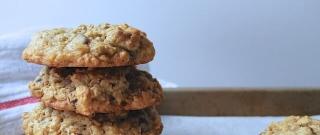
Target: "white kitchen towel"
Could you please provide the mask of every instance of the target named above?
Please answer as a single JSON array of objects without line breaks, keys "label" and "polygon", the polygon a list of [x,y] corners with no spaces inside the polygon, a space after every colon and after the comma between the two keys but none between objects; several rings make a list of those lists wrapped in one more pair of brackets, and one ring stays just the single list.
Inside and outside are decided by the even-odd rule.
[{"label": "white kitchen towel", "polygon": [[36,100],[31,98],[27,88],[27,83],[35,77],[39,73],[40,66],[32,64],[29,64],[20,59],[21,53],[30,39],[32,32],[28,30],[12,34],[2,35],[0,37],[0,135],[15,135],[22,134],[21,123],[21,118],[22,112],[28,111],[32,109],[35,104]]},{"label": "white kitchen towel", "polygon": [[[23,112],[31,111],[34,106],[39,103],[35,98],[31,98],[27,87],[27,83],[35,78],[40,71],[41,65],[31,64],[26,62],[21,59],[21,54],[23,50],[26,46],[30,40],[32,35],[37,29],[30,29],[11,34],[1,35],[0,38],[0,135],[21,135],[22,133],[21,123],[22,125],[21,116]],[[159,80],[163,87],[176,87],[175,83],[171,83],[161,80]],[[137,66],[139,69],[148,70],[148,65]]]}]

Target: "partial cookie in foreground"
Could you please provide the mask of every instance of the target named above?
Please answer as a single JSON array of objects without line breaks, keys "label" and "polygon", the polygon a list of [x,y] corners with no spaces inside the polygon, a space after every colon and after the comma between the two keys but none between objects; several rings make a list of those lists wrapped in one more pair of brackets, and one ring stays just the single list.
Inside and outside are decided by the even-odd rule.
[{"label": "partial cookie in foreground", "polygon": [[72,112],[55,110],[51,108],[40,105],[40,106],[33,110],[32,112],[24,113],[23,118],[23,127],[25,135],[45,135],[47,134],[54,135],[116,135],[159,135],[162,130],[162,125],[159,114],[157,112],[154,108],[150,108],[142,110],[132,111],[117,117],[109,116],[106,114],[101,114],[97,115],[93,118],[89,118]]},{"label": "partial cookie in foreground", "polygon": [[162,89],[157,80],[153,78],[149,73],[139,70],[134,67],[101,68],[54,68],[46,67],[42,69],[39,76],[34,81],[30,82],[29,86],[32,96],[40,98],[45,105],[59,110],[64,110],[73,111],[88,116],[97,113],[119,112],[129,110],[136,110],[159,104],[163,96]]},{"label": "partial cookie in foreground", "polygon": [[289,117],[288,117],[284,120],[280,122],[274,123],[273,123],[262,133],[259,135],[320,135],[320,121],[318,120],[313,119],[307,116],[301,117],[303,116],[291,116]]},{"label": "partial cookie in foreground", "polygon": [[33,63],[51,66],[52,67],[109,67],[133,65],[146,63],[152,60],[155,54],[155,50],[151,41],[148,40],[145,33],[135,28],[131,27],[126,24],[120,25],[101,24],[96,26],[92,25],[81,25],[73,29],[62,28],[58,28],[50,30],[41,31],[34,36],[28,46],[23,52],[22,57],[27,61]]}]

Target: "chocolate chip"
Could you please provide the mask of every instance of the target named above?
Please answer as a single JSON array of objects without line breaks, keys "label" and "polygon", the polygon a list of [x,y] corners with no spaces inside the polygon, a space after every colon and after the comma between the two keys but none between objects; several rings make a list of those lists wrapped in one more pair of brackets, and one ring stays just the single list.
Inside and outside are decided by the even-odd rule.
[{"label": "chocolate chip", "polygon": [[75,104],[78,100],[79,99],[75,99],[70,102],[73,104]]},{"label": "chocolate chip", "polygon": [[121,101],[120,105],[122,106],[126,106],[127,104],[127,102],[123,101]]},{"label": "chocolate chip", "polygon": [[131,90],[135,90],[141,88],[141,81],[139,81],[139,79],[140,73],[137,71],[131,71],[133,72],[129,72],[126,76],[127,81],[128,79],[129,85],[129,89]]}]

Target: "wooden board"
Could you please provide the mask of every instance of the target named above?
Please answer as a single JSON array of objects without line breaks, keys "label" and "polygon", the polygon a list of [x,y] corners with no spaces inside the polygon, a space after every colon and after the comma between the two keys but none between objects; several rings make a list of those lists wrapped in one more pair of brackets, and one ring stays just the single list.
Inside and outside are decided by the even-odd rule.
[{"label": "wooden board", "polygon": [[294,89],[286,88],[281,89],[273,88],[269,89],[239,88],[176,88],[174,89],[164,89],[164,100],[160,106],[160,113],[166,115],[177,115],[200,116],[276,116],[299,115],[313,115],[320,114],[320,89],[316,88],[292,88]]}]

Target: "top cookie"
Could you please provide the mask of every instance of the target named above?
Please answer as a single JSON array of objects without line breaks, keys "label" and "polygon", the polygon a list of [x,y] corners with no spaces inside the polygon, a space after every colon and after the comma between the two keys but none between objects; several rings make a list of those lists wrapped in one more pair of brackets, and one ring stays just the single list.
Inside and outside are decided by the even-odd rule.
[{"label": "top cookie", "polygon": [[320,122],[319,120],[311,119],[310,117],[306,116],[303,117],[299,116],[291,116],[289,117],[288,117],[283,121],[275,123],[273,123],[262,133],[259,135],[320,135]]},{"label": "top cookie", "polygon": [[146,63],[152,60],[155,54],[155,51],[152,42],[148,40],[145,33],[135,28],[131,27],[126,24],[117,25],[113,25],[105,23],[96,26],[92,25],[81,25],[73,29],[63,28],[58,28],[50,30],[45,30],[38,33],[34,36],[28,46],[23,52],[22,57],[28,62],[51,66],[52,67],[112,67],[119,66],[134,65]]}]

